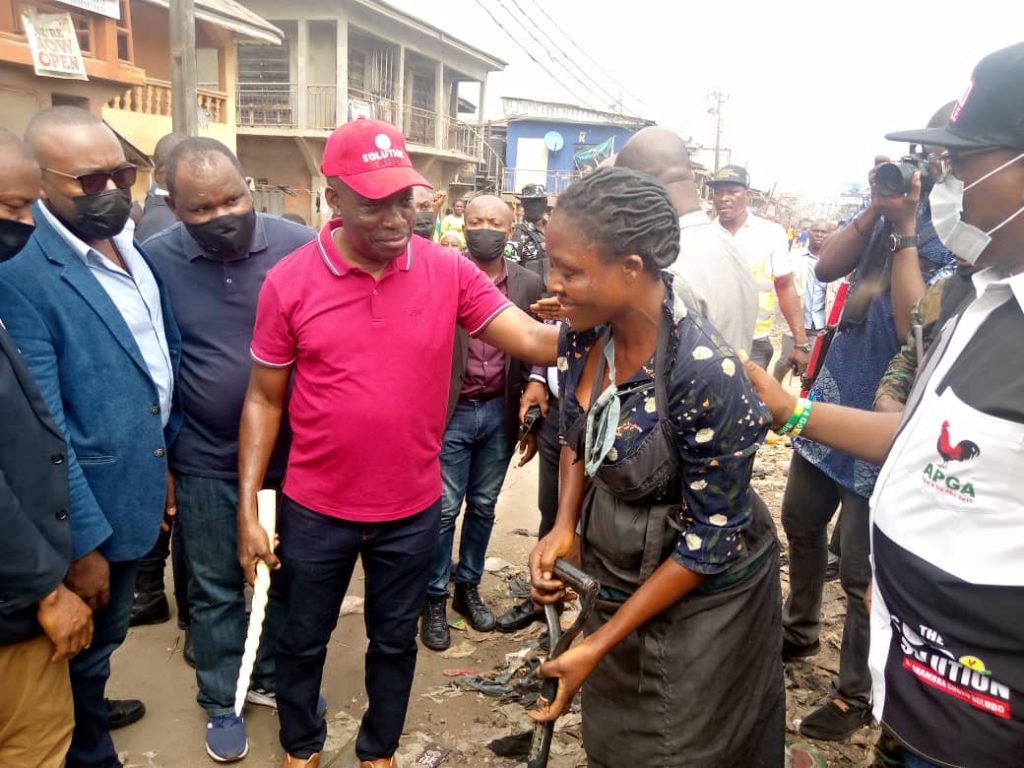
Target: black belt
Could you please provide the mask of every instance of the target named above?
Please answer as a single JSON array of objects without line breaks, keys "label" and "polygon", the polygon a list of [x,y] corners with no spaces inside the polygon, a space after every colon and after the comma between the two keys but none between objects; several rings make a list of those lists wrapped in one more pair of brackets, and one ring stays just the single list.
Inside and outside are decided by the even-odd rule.
[{"label": "black belt", "polygon": [[490,401],[504,396],[504,392],[502,390],[501,392],[483,393],[468,395],[461,395],[459,399],[462,402],[480,403]]}]

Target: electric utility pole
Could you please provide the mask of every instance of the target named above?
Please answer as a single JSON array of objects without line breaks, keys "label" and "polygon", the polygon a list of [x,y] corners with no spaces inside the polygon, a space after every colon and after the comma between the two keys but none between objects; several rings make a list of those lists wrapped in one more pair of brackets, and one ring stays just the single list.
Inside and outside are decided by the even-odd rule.
[{"label": "electric utility pole", "polygon": [[172,130],[190,136],[197,135],[197,98],[198,84],[195,39],[195,21],[193,0],[170,0],[171,71],[172,87]]}]

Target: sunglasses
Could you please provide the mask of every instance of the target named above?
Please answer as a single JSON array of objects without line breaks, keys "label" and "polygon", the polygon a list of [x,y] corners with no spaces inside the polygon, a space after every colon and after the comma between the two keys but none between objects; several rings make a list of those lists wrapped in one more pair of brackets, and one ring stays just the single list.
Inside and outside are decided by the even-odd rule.
[{"label": "sunglasses", "polygon": [[92,195],[100,193],[106,189],[108,181],[112,180],[117,188],[121,190],[128,190],[134,185],[137,175],[137,166],[129,162],[110,171],[97,171],[79,175],[70,174],[50,168],[43,168],[44,171],[78,181],[85,195]]}]

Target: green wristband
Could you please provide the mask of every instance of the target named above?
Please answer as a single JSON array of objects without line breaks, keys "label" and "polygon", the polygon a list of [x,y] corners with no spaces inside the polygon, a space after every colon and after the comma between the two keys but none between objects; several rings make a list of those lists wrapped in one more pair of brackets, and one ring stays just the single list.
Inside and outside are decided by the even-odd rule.
[{"label": "green wristband", "polygon": [[785,424],[775,431],[779,435],[785,435],[790,433],[795,427],[807,406],[807,399],[799,398],[793,413]]},{"label": "green wristband", "polygon": [[793,438],[800,435],[805,427],[810,417],[812,410],[812,402],[807,399],[805,408],[795,426],[790,433]]}]

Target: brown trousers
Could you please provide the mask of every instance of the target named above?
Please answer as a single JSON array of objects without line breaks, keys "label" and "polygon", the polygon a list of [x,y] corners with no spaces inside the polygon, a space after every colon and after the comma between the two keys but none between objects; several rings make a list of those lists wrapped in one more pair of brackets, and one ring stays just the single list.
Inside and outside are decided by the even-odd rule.
[{"label": "brown trousers", "polygon": [[74,716],[68,661],[50,662],[54,647],[47,637],[41,636],[31,640],[11,645],[0,646],[0,764],[4,768],[63,768],[72,735]]}]

